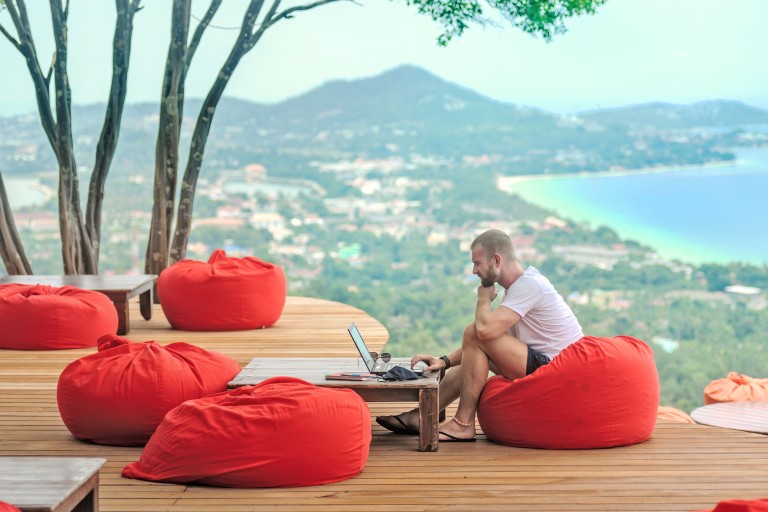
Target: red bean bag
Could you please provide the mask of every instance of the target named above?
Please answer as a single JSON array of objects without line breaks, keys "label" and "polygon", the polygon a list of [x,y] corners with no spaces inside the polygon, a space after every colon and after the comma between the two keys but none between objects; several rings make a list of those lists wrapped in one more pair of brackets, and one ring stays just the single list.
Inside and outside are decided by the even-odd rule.
[{"label": "red bean bag", "polygon": [[755,378],[735,372],[729,372],[726,378],[718,379],[713,381],[704,388],[704,403],[708,404],[739,401],[757,401],[768,400],[768,379],[764,378]]},{"label": "red bean bag", "polygon": [[553,449],[580,449],[613,447],[643,442],[651,436],[655,426],[660,394],[658,375],[651,348],[644,342],[628,336],[619,336],[612,338],[586,337],[567,347],[549,363],[526,377],[510,381],[500,376],[491,377],[483,390],[478,407],[478,419],[483,432],[493,441],[511,446]]},{"label": "red bean bag", "polygon": [[10,504],[6,502],[0,501],[0,512],[21,512],[21,510],[13,505]]},{"label": "red bean bag", "polygon": [[657,415],[657,419],[661,419],[676,422],[682,423],[695,424],[695,422],[690,415],[679,409],[673,407],[665,406],[659,406]]},{"label": "red bean bag", "polygon": [[146,446],[139,460],[126,466],[121,474],[125,477],[172,483],[191,483],[238,488],[308,486],[341,481],[358,475],[366,465],[371,438],[371,419],[367,404],[352,390],[317,387],[299,379],[287,377],[275,377],[254,386],[247,386],[185,403],[168,413]]},{"label": "red bean bag", "polygon": [[167,412],[187,400],[201,397],[226,390],[227,383],[242,370],[240,365],[230,357],[185,343],[174,343],[164,346],[154,341],[137,344],[116,336],[104,336],[100,342],[98,352],[74,361],[65,368],[58,381],[57,395],[59,411],[66,426],[76,438],[100,444],[127,446],[141,446],[146,443]]},{"label": "red bean bag", "polygon": [[107,296],[99,292],[81,289],[69,286],[55,287],[44,285],[31,285],[11,284],[0,286],[0,348],[19,350],[48,350],[93,347],[103,334],[116,334],[118,325],[117,313],[113,304]]},{"label": "red bean bag", "polygon": [[216,250],[206,263],[192,260],[183,260],[163,270],[158,278],[157,291],[162,308],[169,322],[175,329],[195,331],[222,331],[255,329],[272,326],[280,318],[285,304],[287,292],[286,278],[281,267],[254,257],[237,258],[227,257],[223,250]]},{"label": "red bean bag", "polygon": [[736,499],[719,502],[714,509],[707,509],[698,512],[768,512],[768,499],[746,500],[740,500]]}]

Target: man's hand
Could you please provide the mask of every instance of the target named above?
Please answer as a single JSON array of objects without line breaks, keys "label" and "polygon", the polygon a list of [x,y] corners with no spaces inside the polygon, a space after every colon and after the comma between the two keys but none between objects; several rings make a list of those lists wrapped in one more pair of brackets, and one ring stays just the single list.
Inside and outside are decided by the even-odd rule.
[{"label": "man's hand", "polygon": [[437,371],[445,369],[445,362],[441,359],[437,357],[431,355],[427,355],[417,354],[411,360],[411,367],[412,367],[419,362],[423,362],[428,366],[423,370],[428,371]]},{"label": "man's hand", "polygon": [[487,287],[482,286],[478,287],[477,292],[478,300],[488,300],[489,303],[493,302],[497,296],[497,292],[495,286],[491,286]]}]

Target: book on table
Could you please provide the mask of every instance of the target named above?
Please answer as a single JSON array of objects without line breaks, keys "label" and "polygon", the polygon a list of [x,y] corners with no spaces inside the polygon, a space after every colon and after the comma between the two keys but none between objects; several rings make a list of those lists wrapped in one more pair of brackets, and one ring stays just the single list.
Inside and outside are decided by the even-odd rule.
[{"label": "book on table", "polygon": [[357,381],[377,380],[377,375],[371,373],[349,372],[336,372],[324,375],[326,380],[336,380]]}]

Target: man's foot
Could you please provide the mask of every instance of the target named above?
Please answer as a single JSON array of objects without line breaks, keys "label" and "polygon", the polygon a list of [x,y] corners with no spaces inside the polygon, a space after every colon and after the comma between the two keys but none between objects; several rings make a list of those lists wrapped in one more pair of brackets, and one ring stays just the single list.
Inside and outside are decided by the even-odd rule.
[{"label": "man's foot", "polygon": [[476,433],[474,421],[470,423],[466,423],[461,422],[454,417],[450,420],[442,424],[438,427],[439,433],[439,442],[474,442]]},{"label": "man's foot", "polygon": [[399,434],[414,435],[419,435],[419,419],[418,410],[412,410],[398,415],[388,416],[380,416],[376,418],[376,422],[383,427],[391,431]]}]

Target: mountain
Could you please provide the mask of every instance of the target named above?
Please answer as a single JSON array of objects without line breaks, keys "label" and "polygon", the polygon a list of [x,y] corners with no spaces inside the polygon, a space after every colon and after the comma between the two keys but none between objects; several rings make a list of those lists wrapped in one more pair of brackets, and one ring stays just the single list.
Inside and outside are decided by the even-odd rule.
[{"label": "mountain", "polygon": [[627,106],[616,108],[590,111],[579,113],[580,117],[594,121],[646,128],[667,129],[716,128],[768,124],[768,111],[754,107],[738,101],[714,100],[684,105],[679,105],[659,102]]},{"label": "mountain", "polygon": [[[495,100],[408,64],[365,79],[331,81],[300,95],[273,105],[223,97],[218,106],[205,152],[205,164],[225,169],[246,162],[268,161],[273,165],[299,168],[312,161],[337,161],[341,159],[399,157],[408,160],[415,154],[457,161],[469,156],[490,155],[498,172],[553,172],[686,163],[698,163],[732,157],[721,153],[716,143],[728,148],[738,140],[686,138],[685,145],[674,141],[659,132],[700,127],[732,128],[753,124],[768,124],[768,112],[739,102],[721,100],[685,105],[657,103],[561,115]],[[43,166],[55,169],[55,162],[35,114],[0,119],[0,164],[5,172],[22,172]],[[158,109],[157,103],[126,104],[115,163],[120,173],[153,168]],[[106,105],[73,106],[73,123],[78,164],[87,166],[91,164]],[[186,153],[202,100],[188,97],[184,108],[181,153]],[[27,158],[24,153],[32,143],[38,148],[37,160]]]},{"label": "mountain", "polygon": [[329,82],[307,93],[280,103],[275,108],[278,115],[304,122],[314,120],[326,123],[360,123],[373,124],[443,122],[468,122],[474,124],[482,124],[491,121],[508,122],[512,119],[528,120],[533,117],[552,118],[551,114],[499,102],[483,96],[474,91],[444,80],[416,66],[404,65],[372,77],[358,80]]},{"label": "mountain", "polygon": [[274,105],[248,105],[244,102],[235,109],[225,107],[223,100],[215,121],[217,126],[241,126],[242,133],[238,140],[251,145],[280,146],[308,149],[321,146],[323,152],[334,151],[358,153],[363,151],[370,156],[390,155],[394,147],[398,152],[446,155],[521,152],[534,145],[548,146],[548,138],[542,138],[539,133],[556,131],[559,116],[535,109],[502,103],[440,78],[416,66],[400,66],[379,75],[364,79],[331,81],[303,94]]}]

